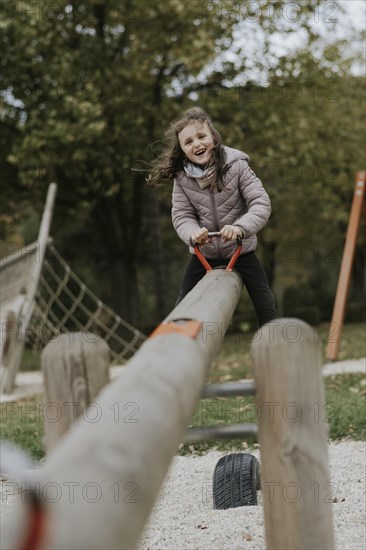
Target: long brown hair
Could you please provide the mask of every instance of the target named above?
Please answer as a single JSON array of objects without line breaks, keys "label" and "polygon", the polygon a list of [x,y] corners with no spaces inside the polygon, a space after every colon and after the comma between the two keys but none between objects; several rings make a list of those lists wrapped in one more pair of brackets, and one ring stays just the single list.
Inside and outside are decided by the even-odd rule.
[{"label": "long brown hair", "polygon": [[208,114],[202,109],[198,107],[193,107],[185,112],[180,119],[172,122],[165,135],[166,146],[164,150],[154,163],[152,171],[146,180],[149,185],[157,186],[160,179],[174,179],[178,173],[184,169],[185,155],[181,148],[179,141],[179,134],[191,121],[196,121],[207,124],[212,134],[214,142],[213,150],[215,171],[215,175],[214,180],[220,192],[223,187],[223,175],[227,171],[226,162],[226,154],[222,144],[222,140],[220,135],[213,125],[212,121]]}]

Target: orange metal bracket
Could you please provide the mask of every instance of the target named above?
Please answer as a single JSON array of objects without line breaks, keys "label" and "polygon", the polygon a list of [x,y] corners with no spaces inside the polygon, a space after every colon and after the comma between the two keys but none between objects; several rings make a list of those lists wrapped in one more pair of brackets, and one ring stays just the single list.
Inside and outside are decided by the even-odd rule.
[{"label": "orange metal bracket", "polygon": [[174,333],[178,333],[195,339],[198,335],[202,326],[202,322],[195,320],[186,320],[185,325],[178,324],[177,320],[159,324],[149,337],[150,338],[161,335],[164,335]]},{"label": "orange metal bracket", "polygon": [[[241,240],[239,241],[238,242],[237,247],[226,268],[226,270],[231,271],[232,271],[237,260],[241,252],[242,248]],[[202,254],[200,251],[198,246],[197,245],[194,247],[194,251],[196,255],[202,264],[205,268],[207,272],[212,270],[213,269],[206,259]]]}]

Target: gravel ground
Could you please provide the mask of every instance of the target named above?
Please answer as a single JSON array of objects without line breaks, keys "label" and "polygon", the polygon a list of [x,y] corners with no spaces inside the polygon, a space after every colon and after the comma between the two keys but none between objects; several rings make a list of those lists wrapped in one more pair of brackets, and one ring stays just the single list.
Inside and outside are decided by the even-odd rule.
[{"label": "gravel ground", "polygon": [[[263,510],[260,497],[258,506],[236,508],[225,510],[214,510],[212,506],[212,474],[216,463],[223,453],[211,452],[202,457],[176,457],[169,472],[139,545],[139,550],[170,550],[174,549],[205,550],[234,550],[238,549],[261,550],[265,549]],[[330,443],[329,449],[332,489],[332,495],[336,501],[333,505],[333,511],[336,545],[337,549],[356,550],[364,550],[366,546],[365,516],[366,510],[365,500],[366,442],[343,441],[338,443]],[[258,451],[251,452],[259,458]]]},{"label": "gravel ground", "polygon": [[[241,549],[260,550],[265,549],[263,510],[259,491],[259,505],[225,510],[214,510],[212,506],[212,474],[216,463],[223,453],[212,451],[201,457],[175,457],[171,467],[139,544],[138,550],[237,550]],[[329,444],[332,489],[334,524],[337,549],[354,550],[365,550],[366,546],[365,515],[366,511],[364,482],[366,469],[366,442],[343,441]],[[19,497],[12,492],[11,496],[5,493],[9,487],[8,482],[3,478],[0,483],[0,511],[3,526],[6,525],[7,512],[16,505]],[[258,450],[250,452],[259,458]]]},{"label": "gravel ground", "polygon": [[[140,541],[138,550],[234,550],[238,549],[261,550],[265,549],[263,510],[259,491],[259,506],[238,508],[226,510],[214,510],[212,503],[212,476],[216,463],[224,453],[212,451],[203,456],[175,457]],[[337,549],[352,550],[366,550],[366,539],[365,518],[366,510],[365,487],[366,463],[366,442],[344,441],[330,444],[329,449],[332,488],[334,525]],[[18,504],[19,497],[14,490],[14,485],[0,475],[0,512],[2,527],[7,526],[7,513]],[[343,372],[365,372],[365,359],[328,365],[324,367],[324,376]],[[5,397],[5,401],[19,398],[21,394],[38,393],[41,386],[41,379],[23,379],[14,395]],[[258,450],[249,451],[260,459]],[[119,376],[118,367],[111,376]]]}]

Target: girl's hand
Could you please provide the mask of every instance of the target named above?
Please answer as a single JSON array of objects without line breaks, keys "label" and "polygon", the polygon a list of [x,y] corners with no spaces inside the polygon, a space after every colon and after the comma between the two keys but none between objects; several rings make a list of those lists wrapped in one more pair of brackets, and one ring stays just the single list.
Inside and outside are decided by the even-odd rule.
[{"label": "girl's hand", "polygon": [[221,231],[220,232],[222,238],[226,241],[230,240],[235,241],[236,241],[238,237],[243,239],[243,232],[238,226],[230,225],[225,225]]},{"label": "girl's hand", "polygon": [[208,241],[208,229],[204,227],[194,232],[191,236],[191,242],[194,244],[200,244],[204,243]]}]

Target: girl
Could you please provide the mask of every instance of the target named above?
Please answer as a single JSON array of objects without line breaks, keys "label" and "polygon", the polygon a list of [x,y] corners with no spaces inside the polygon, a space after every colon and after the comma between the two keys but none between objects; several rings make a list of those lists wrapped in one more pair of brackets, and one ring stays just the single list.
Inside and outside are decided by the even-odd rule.
[{"label": "girl", "polygon": [[[235,266],[246,287],[255,309],[259,326],[277,317],[273,295],[269,287],[265,271],[254,253],[257,242],[256,233],[262,229],[270,216],[271,206],[269,197],[259,180],[249,166],[249,158],[247,154],[238,150],[222,145],[220,134],[214,127],[210,118],[202,109],[195,107],[185,112],[180,120],[172,124],[167,134],[171,144],[158,160],[147,182],[155,186],[160,178],[174,179],[172,202],[172,221],[177,234],[188,246],[193,256],[183,276],[177,305],[207,272],[194,253],[194,245],[198,243],[203,254],[209,261],[213,268],[227,263],[235,250],[237,237],[242,239],[243,248]],[[208,232],[220,231],[221,239],[208,239]]]}]

